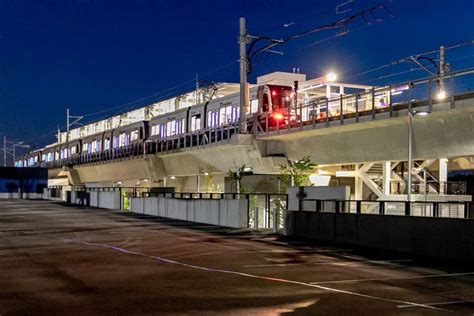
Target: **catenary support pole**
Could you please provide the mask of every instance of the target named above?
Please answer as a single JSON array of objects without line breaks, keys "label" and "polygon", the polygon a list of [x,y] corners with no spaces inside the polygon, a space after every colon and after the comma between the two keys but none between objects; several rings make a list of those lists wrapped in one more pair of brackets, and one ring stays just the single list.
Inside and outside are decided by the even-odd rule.
[{"label": "catenary support pole", "polygon": [[240,49],[240,103],[239,126],[239,133],[247,133],[247,127],[246,112],[248,96],[247,95],[247,62],[246,49],[247,39],[246,22],[244,17],[241,17],[240,20],[239,45]]}]

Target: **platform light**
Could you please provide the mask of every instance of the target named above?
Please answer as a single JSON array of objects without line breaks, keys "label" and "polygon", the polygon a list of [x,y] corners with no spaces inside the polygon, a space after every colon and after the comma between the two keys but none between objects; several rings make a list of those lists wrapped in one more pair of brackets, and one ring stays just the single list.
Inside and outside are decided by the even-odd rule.
[{"label": "platform light", "polygon": [[337,80],[337,74],[333,72],[329,72],[326,76],[326,80],[329,82],[333,82]]},{"label": "platform light", "polygon": [[169,177],[171,180],[175,180],[177,178],[175,176],[171,176]]},{"label": "platform light", "polygon": [[207,176],[210,174],[208,172],[203,172],[205,173],[202,175]]},{"label": "platform light", "polygon": [[436,98],[439,100],[442,100],[446,98],[446,92],[445,90],[441,90],[436,94]]}]

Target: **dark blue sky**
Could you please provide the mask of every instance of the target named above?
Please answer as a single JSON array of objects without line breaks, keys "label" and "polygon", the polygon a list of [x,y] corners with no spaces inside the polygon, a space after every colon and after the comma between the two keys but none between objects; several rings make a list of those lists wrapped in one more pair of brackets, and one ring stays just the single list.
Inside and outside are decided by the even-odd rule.
[{"label": "dark blue sky", "polygon": [[[53,141],[56,126],[65,124],[65,108],[70,107],[73,114],[86,114],[114,107],[155,94],[158,99],[167,96],[160,91],[180,85],[167,93],[174,94],[181,91],[192,89],[195,73],[211,73],[203,79],[238,82],[238,52],[237,37],[239,16],[247,16],[249,33],[279,37],[327,23],[346,16],[335,14],[335,6],[347,0],[329,1],[232,0],[210,1],[137,0],[133,1],[59,0],[55,1],[30,0],[0,0],[0,137],[6,135],[9,139],[26,140],[35,147]],[[277,48],[286,55],[265,55],[254,67],[253,76],[277,70],[289,71],[296,66],[311,77],[323,74],[329,69],[333,69],[347,77],[414,53],[435,49],[441,44],[448,45],[474,38],[474,0],[390,1],[354,0],[351,13],[382,2],[395,13],[394,19],[380,11],[383,22],[360,28],[361,22],[348,27],[349,34],[311,46],[307,45],[334,35],[334,31],[322,32]],[[447,54],[452,59],[454,68],[462,68],[472,62],[474,52],[471,47]],[[391,69],[348,80],[354,82],[363,82],[400,69]],[[392,81],[401,81],[407,77],[394,77]],[[296,22],[285,29],[281,24]],[[410,76],[423,76],[413,72]]]}]

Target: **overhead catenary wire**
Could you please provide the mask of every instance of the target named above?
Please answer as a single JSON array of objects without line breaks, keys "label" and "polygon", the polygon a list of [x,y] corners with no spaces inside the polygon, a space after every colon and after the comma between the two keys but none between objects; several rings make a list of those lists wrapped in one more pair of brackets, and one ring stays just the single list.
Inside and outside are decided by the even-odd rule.
[{"label": "overhead catenary wire", "polygon": [[[370,69],[361,72],[351,76],[347,77],[345,77],[346,80],[355,78],[361,76],[386,68],[403,63],[407,62],[409,58],[418,58],[422,56],[438,53],[440,49],[435,49],[437,50],[433,50],[425,52],[419,53],[404,57],[389,63]],[[465,46],[474,44],[474,40],[469,40],[449,46],[445,47],[445,50],[449,50],[459,48]]]}]

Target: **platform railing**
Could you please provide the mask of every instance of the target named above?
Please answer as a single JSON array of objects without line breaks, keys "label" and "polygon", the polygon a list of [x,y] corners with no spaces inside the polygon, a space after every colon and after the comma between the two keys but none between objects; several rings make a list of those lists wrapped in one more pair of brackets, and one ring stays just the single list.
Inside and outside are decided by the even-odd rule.
[{"label": "platform railing", "polygon": [[[281,121],[272,121],[273,113],[261,113],[254,120],[258,123],[254,133],[261,136],[295,131],[299,131],[305,128],[320,128],[338,125],[344,125],[348,120],[352,123],[374,120],[383,113],[384,117],[394,117],[398,111],[404,110],[421,109],[431,112],[433,108],[441,104],[454,108],[457,100],[468,98],[474,98],[474,93],[471,89],[474,85],[474,68],[451,72],[441,76],[433,76],[378,88],[377,87],[364,91],[329,99],[323,98],[311,101],[305,104],[300,103],[285,109]],[[444,95],[440,98],[438,86],[442,80],[444,84]]]}]

